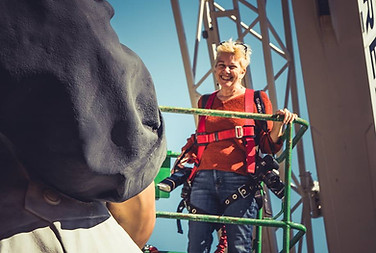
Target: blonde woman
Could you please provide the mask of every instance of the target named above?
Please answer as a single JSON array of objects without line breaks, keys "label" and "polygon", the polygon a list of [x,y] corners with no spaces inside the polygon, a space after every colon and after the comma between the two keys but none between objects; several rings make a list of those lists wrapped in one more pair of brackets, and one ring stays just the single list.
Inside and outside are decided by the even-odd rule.
[{"label": "blonde woman", "polygon": [[[199,125],[195,135],[188,142],[195,143],[188,155],[195,164],[190,200],[194,212],[210,214],[250,218],[255,218],[259,207],[255,200],[254,194],[240,197],[228,206],[224,207],[224,201],[235,192],[240,186],[250,181],[250,175],[255,171],[256,145],[264,153],[274,154],[280,150],[282,146],[283,125],[291,122],[298,116],[285,109],[276,111],[276,114],[284,116],[284,120],[280,122],[267,122],[267,129],[263,129],[259,121],[234,118],[210,117],[200,117]],[[218,110],[258,112],[254,100],[254,91],[243,86],[242,81],[246,73],[246,69],[250,62],[251,49],[247,45],[230,40],[221,43],[217,48],[217,56],[214,71],[215,77],[220,89],[205,99],[201,97],[198,103],[199,108],[209,108]],[[212,234],[217,226],[213,223],[189,221],[189,236],[188,253],[210,252],[213,239]],[[252,225],[239,225],[227,224],[226,228],[228,248],[228,252],[251,252],[252,244]],[[266,93],[261,91],[260,96],[267,114],[273,114],[272,105]]]}]

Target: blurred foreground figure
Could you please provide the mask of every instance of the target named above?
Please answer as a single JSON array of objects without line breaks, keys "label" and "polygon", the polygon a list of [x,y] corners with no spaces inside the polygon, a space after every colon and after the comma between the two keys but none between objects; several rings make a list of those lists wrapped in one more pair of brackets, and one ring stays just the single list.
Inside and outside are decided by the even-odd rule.
[{"label": "blurred foreground figure", "polygon": [[[104,0],[77,0],[61,1],[39,0],[1,0],[0,5],[0,111],[0,252],[138,252],[144,239],[138,239],[138,247],[131,239],[133,231],[128,234],[119,226],[106,207],[106,202],[119,202],[120,208],[137,205],[138,215],[132,209],[124,215],[132,215],[132,221],[142,228],[144,223],[148,224],[145,234],[154,226],[155,209],[144,205],[154,201],[153,180],[165,155],[165,142],[162,118],[157,104],[153,83],[149,73],[140,59],[131,50],[120,44],[117,36],[109,24],[114,13],[112,7]],[[113,217],[121,217],[121,211]]]}]

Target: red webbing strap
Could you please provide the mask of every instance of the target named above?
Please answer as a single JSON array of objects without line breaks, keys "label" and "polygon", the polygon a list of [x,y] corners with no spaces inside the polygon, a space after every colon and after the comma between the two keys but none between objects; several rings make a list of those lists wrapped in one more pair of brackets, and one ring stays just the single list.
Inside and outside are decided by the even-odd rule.
[{"label": "red webbing strap", "polygon": [[[189,182],[193,178],[197,171],[198,166],[201,159],[202,153],[203,153],[206,146],[202,145],[199,145],[197,151],[197,156],[196,154],[197,160],[196,158],[197,162],[194,166],[190,175],[189,180],[188,178]],[[196,135],[199,133],[205,133],[206,131],[206,120],[207,116],[201,115],[199,117],[198,127],[197,128]],[[216,95],[219,90],[217,90],[210,95],[207,101],[204,109],[210,109],[212,106],[214,99]]]},{"label": "red webbing strap", "polygon": [[229,139],[236,138],[240,139],[241,138],[250,137],[254,138],[255,136],[254,130],[254,126],[237,126],[234,128],[220,131],[206,134],[197,134],[196,137],[196,143],[200,145],[204,144],[208,144],[214,142]]},{"label": "red webbing strap", "polygon": [[[247,172],[250,173],[254,173],[255,171],[255,162],[256,152],[255,143],[255,139],[251,137],[246,137],[245,139],[246,143],[245,148],[246,146],[246,150],[247,158],[246,156]],[[254,90],[252,89],[246,89],[245,98],[245,112],[252,113],[253,113],[254,107]],[[252,119],[246,119],[246,121],[245,126],[250,125],[254,125],[254,120]]]},{"label": "red webbing strap", "polygon": [[221,235],[219,239],[219,243],[218,243],[216,251],[213,253],[222,253],[226,252],[226,249],[228,245],[227,238],[227,234],[225,225],[223,225],[221,229]]}]

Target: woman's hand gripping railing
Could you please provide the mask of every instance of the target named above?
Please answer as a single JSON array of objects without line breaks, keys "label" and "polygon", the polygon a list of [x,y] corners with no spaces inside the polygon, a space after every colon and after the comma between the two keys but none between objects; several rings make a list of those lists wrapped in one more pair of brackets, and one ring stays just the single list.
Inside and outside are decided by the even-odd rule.
[{"label": "woman's hand gripping railing", "polygon": [[[291,219],[291,167],[292,149],[302,137],[309,126],[308,122],[302,119],[298,118],[292,122],[301,125],[293,139],[292,123],[287,126],[284,134],[284,138],[286,142],[286,147],[280,156],[275,159],[280,163],[285,159],[285,195],[283,199],[283,207],[284,215],[282,221],[272,220],[249,219],[229,217],[224,217],[209,215],[187,214],[164,212],[157,212],[157,217],[162,218],[170,218],[192,220],[198,221],[243,224],[252,224],[258,226],[265,226],[282,227],[284,231],[283,236],[283,248],[281,252],[285,252],[288,253],[290,248],[296,244],[305,233],[306,229],[304,225],[292,222]],[[213,110],[193,108],[184,108],[176,107],[160,106],[160,110],[164,112],[201,115],[234,118],[250,118],[256,120],[283,121],[282,117],[276,115],[252,113],[238,112],[218,110]],[[291,228],[299,230],[290,241],[290,234]]]}]

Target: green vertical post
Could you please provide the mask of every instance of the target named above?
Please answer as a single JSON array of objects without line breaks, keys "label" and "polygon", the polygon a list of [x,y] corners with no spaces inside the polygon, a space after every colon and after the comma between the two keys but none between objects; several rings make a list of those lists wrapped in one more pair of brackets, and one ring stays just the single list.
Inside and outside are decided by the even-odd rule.
[{"label": "green vertical post", "polygon": [[287,224],[283,231],[283,252],[287,253],[289,252],[290,244],[290,232],[291,228],[289,224],[290,224],[291,220],[291,211],[290,207],[291,203],[291,175],[292,147],[292,125],[291,123],[287,125],[286,132],[286,147],[287,153],[286,151],[285,168],[285,189],[284,204],[283,208],[284,210],[284,214],[283,221]]},{"label": "green vertical post", "polygon": [[[262,226],[256,226],[256,235],[255,244],[254,249],[255,247],[255,253],[261,253],[262,251]],[[261,220],[263,219],[263,208],[261,207],[258,212],[258,219]]]}]

